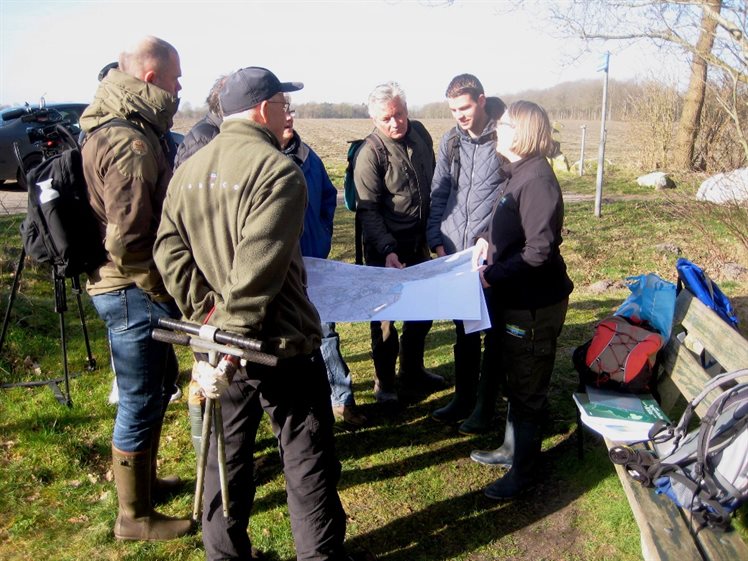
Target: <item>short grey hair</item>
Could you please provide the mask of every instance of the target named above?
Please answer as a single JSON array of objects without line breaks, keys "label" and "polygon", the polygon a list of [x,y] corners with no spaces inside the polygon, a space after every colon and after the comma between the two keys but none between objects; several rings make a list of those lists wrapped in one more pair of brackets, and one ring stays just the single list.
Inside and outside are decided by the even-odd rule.
[{"label": "short grey hair", "polygon": [[375,118],[379,113],[380,106],[388,103],[395,99],[399,99],[407,109],[407,105],[406,96],[404,91],[397,82],[391,81],[376,86],[373,91],[369,94],[368,101],[368,110],[370,117]]}]

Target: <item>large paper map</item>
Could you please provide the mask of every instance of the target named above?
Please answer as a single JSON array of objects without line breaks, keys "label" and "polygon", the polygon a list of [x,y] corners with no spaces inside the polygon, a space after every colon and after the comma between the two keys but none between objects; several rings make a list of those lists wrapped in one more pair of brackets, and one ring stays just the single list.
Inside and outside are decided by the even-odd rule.
[{"label": "large paper map", "polygon": [[308,276],[308,289],[309,297],[317,308],[323,322],[352,322],[382,320],[424,320],[457,319],[465,320],[466,331],[470,332],[489,327],[488,315],[478,273],[471,270],[471,249],[403,269],[369,267],[307,257],[304,260]]}]

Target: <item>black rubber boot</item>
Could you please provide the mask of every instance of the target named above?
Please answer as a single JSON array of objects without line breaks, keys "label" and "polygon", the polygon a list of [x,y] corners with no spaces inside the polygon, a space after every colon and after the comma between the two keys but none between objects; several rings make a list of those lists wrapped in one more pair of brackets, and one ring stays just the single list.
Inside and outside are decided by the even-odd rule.
[{"label": "black rubber boot", "polygon": [[470,457],[475,462],[485,465],[495,465],[511,467],[514,458],[515,446],[515,438],[513,425],[508,409],[503,444],[498,448],[494,450],[475,450],[471,452]]},{"label": "black rubber boot", "polygon": [[458,430],[460,434],[467,435],[483,434],[490,430],[495,411],[500,388],[500,381],[496,372],[490,371],[486,373],[485,369],[481,374],[478,386],[476,406],[471,414],[460,426]]},{"label": "black rubber boot", "polygon": [[453,350],[454,357],[455,391],[452,400],[445,406],[434,411],[431,416],[436,420],[448,424],[456,424],[466,419],[474,409],[476,402],[477,389],[479,377],[479,368],[480,348],[477,356],[467,353],[458,345],[454,345]]},{"label": "black rubber boot", "polygon": [[519,421],[514,421],[515,449],[514,458],[511,469],[502,477],[484,489],[484,495],[490,499],[500,501],[515,497],[530,486],[534,478],[534,472],[540,452],[542,443],[540,426],[537,422]]},{"label": "black rubber boot", "polygon": [[400,373],[401,386],[406,394],[426,394],[444,389],[446,385],[445,378],[428,370],[424,366],[425,339],[431,326],[432,322],[428,321],[414,321],[403,323],[403,334],[400,341]]},{"label": "black rubber boot", "polygon": [[398,334],[393,323],[382,321],[378,330],[372,325],[372,356],[375,372],[375,385],[374,389],[375,399],[379,402],[388,402],[397,401],[397,397],[395,385],[395,371],[399,346]]}]

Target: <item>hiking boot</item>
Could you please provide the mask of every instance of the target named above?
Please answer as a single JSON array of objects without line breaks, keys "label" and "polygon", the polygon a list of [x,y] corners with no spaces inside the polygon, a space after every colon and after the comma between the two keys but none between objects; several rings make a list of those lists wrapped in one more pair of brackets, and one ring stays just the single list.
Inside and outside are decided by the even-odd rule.
[{"label": "hiking boot", "polygon": [[361,427],[365,425],[368,420],[364,415],[360,413],[355,405],[337,405],[333,406],[333,413],[336,418],[353,427]]}]

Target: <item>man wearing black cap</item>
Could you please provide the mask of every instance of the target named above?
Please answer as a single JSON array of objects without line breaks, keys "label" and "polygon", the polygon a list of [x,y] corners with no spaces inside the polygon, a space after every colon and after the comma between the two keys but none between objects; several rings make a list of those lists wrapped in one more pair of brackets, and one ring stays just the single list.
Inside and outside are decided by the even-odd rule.
[{"label": "man wearing black cap", "polygon": [[320,351],[320,319],[305,290],[306,275],[299,247],[307,196],[302,170],[279,150],[289,106],[282,93],[302,89],[302,83],[282,83],[266,68],[248,67],[228,76],[219,98],[224,117],[219,134],[178,169],[170,185],[155,246],[155,260],[185,319],[262,340],[268,352],[280,357],[276,368],[247,363],[230,381],[205,362],[195,367],[196,376],[206,396],[220,399],[223,414],[230,497],[230,518],[222,515],[215,440],[212,435],[203,502],[203,539],[208,560],[250,559],[251,546],[247,531],[254,493],[252,452],[262,407],[269,416],[279,447],[286,481],[287,499],[298,561],[344,560],[345,515],[336,490],[341,468],[335,454],[329,384]]}]

